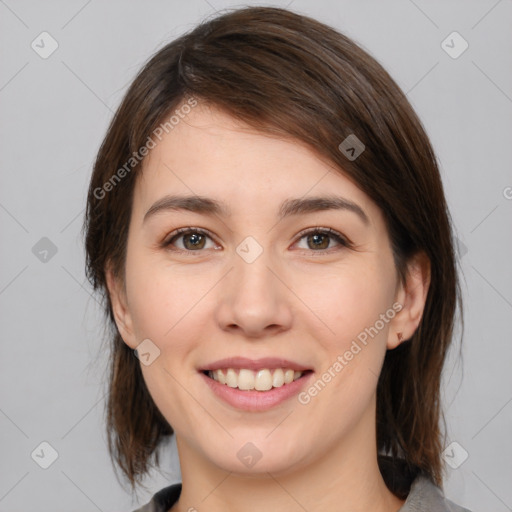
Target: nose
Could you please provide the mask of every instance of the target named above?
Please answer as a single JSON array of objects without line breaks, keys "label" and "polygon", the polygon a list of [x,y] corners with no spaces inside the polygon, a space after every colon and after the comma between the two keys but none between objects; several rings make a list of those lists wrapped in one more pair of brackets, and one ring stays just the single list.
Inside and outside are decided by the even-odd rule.
[{"label": "nose", "polygon": [[222,330],[239,334],[248,338],[259,338],[285,331],[290,328],[292,321],[292,310],[289,302],[291,293],[283,282],[285,281],[267,256],[266,251],[261,254],[254,262],[249,263],[235,253],[233,260],[234,268],[226,275],[220,291],[216,311],[216,321]]}]

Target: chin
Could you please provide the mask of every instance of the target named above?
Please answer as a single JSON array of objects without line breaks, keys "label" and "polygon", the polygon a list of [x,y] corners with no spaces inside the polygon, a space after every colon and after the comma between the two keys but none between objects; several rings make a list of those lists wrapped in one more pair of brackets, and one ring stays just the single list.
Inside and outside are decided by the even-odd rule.
[{"label": "chin", "polygon": [[[276,437],[275,439],[265,438],[268,434],[268,429],[260,436],[254,436],[249,433],[244,436],[238,436],[223,443],[217,443],[213,452],[210,447],[204,450],[204,456],[210,460],[214,465],[225,471],[248,476],[261,476],[267,473],[278,474],[283,474],[298,466],[305,456],[300,452],[304,449],[304,444],[299,440],[295,443],[286,445],[282,440]],[[298,446],[302,450],[297,450]]]}]

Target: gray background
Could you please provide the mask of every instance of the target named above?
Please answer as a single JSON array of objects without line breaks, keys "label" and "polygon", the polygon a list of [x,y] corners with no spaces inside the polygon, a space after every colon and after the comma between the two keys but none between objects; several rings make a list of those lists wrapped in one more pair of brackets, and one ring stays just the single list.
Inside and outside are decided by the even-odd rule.
[{"label": "gray background", "polygon": [[[107,455],[103,426],[105,350],[102,344],[101,313],[84,275],[84,257],[80,233],[91,166],[112,114],[133,77],[145,60],[159,48],[217,10],[242,4],[222,0],[154,1],[32,1],[0,0],[0,129],[1,153],[0,224],[2,235],[0,275],[1,346],[0,379],[0,511],[132,510],[137,504],[118,483]],[[466,321],[462,361],[453,349],[446,366],[444,399],[451,441],[459,443],[448,450],[451,463],[460,467],[447,469],[446,496],[476,512],[512,510],[512,326],[512,276],[511,269],[512,229],[512,117],[512,1],[327,1],[287,0],[266,5],[285,6],[328,23],[350,35],[381,62],[404,90],[423,122],[438,155],[446,191],[460,242]],[[161,473],[153,472],[147,480],[148,491],[138,495],[139,504],[147,501],[152,493],[180,478],[174,443],[170,443]],[[470,45],[457,59],[447,54],[441,42],[456,30]],[[46,30],[60,46],[45,60],[30,45]],[[31,456],[43,463],[52,454],[37,447],[46,440],[60,455],[48,469],[41,469]],[[460,50],[460,40],[449,44]],[[53,253],[44,236],[55,245]],[[466,450],[469,456],[461,465]]]}]

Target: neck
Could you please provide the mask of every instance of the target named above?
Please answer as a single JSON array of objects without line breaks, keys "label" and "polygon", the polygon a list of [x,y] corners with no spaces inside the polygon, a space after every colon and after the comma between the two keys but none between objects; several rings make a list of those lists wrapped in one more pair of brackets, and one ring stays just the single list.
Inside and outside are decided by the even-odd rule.
[{"label": "neck", "polygon": [[[310,464],[289,469],[285,472],[261,472],[250,475],[242,475],[222,470],[177,436],[177,443],[180,456],[182,479],[182,490],[179,501],[170,511],[177,512],[206,509],[210,512],[254,512],[264,510],[279,512],[299,511],[346,512],[361,512],[371,510],[375,512],[397,512],[404,503],[386,487],[377,463],[375,422],[362,417],[359,424],[352,428],[350,434],[327,453],[321,454]],[[374,413],[371,407],[368,413]]]}]

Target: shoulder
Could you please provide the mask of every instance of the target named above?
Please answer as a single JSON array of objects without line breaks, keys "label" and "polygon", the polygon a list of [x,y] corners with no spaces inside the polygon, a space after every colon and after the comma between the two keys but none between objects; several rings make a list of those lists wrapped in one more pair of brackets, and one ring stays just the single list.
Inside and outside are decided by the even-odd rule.
[{"label": "shoulder", "polygon": [[404,505],[400,508],[398,512],[472,512],[469,510],[457,505],[445,497],[440,487],[431,480],[427,474],[421,472],[415,467],[411,465],[402,459],[380,454],[378,458],[379,467],[385,482],[389,489],[398,497],[405,500]]},{"label": "shoulder", "polygon": [[182,488],[181,483],[177,483],[162,489],[153,496],[150,501],[141,507],[132,512],[167,512],[178,500]]},{"label": "shoulder", "polygon": [[471,511],[456,504],[444,497],[443,491],[425,476],[418,476],[412,484],[405,503],[397,512],[471,512]]},{"label": "shoulder", "polygon": [[[445,498],[443,493],[440,488],[433,483],[427,476],[419,475],[413,481],[405,502],[398,512],[471,512],[470,510],[462,507]],[[178,500],[181,490],[181,482],[162,489],[156,493],[148,503],[132,512],[167,512]]]}]

